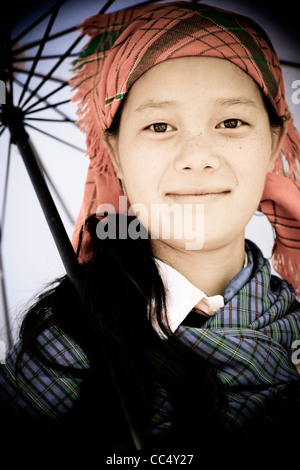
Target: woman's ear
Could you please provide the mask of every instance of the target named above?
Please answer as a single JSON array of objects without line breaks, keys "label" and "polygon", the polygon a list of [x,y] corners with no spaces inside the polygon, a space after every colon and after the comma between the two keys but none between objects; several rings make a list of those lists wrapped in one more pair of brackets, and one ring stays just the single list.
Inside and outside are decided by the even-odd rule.
[{"label": "woman's ear", "polygon": [[121,181],[123,179],[123,175],[120,161],[118,151],[118,142],[116,137],[108,134],[104,131],[102,134],[102,138],[104,146],[106,149],[109,155],[114,168],[116,174]]},{"label": "woman's ear", "polygon": [[278,157],[283,146],[283,143],[285,139],[287,134],[290,121],[291,120],[287,119],[283,122],[283,125],[279,128],[273,128],[271,129],[272,137],[271,135],[272,141],[272,146],[271,153],[268,170],[269,172],[273,171],[275,164],[276,160]]}]

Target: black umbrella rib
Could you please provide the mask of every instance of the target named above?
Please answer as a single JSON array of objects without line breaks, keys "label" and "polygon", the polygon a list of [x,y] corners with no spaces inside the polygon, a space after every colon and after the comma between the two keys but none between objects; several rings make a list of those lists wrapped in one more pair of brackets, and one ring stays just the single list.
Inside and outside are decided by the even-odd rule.
[{"label": "black umbrella rib", "polygon": [[[57,108],[53,108],[53,112],[54,111],[61,116],[67,119],[68,121],[69,119],[69,118],[64,112]],[[15,81],[19,86],[23,86],[23,83],[18,80],[19,79],[15,78]],[[44,100],[47,105],[49,104],[45,98],[44,99]],[[41,96],[37,94],[37,96],[40,100]]]},{"label": "black umbrella rib", "polygon": [[[32,23],[19,34],[19,35],[12,39],[12,45],[16,44],[33,29],[48,16],[52,13],[53,10],[57,8],[57,5],[55,5],[50,8]],[[59,0],[59,2],[61,5],[67,1],[65,0]]]},{"label": "black umbrella rib", "polygon": [[102,14],[106,12],[109,7],[113,4],[115,0],[108,0],[104,6],[99,10],[98,14]]},{"label": "black umbrella rib", "polygon": [[280,60],[280,64],[283,66],[286,66],[296,68],[300,68],[300,63],[298,63],[291,61],[284,60]]},{"label": "black umbrella rib", "polygon": [[36,55],[28,75],[27,78],[26,82],[24,86],[18,102],[18,106],[20,106],[26,92],[28,88],[28,86],[33,75],[39,60],[42,54],[45,45],[48,39],[49,35],[54,23],[58,13],[60,7],[59,3],[54,9],[50,18],[44,35],[40,44]]},{"label": "black umbrella rib", "polygon": [[7,292],[4,274],[4,268],[2,258],[2,247],[1,240],[2,236],[1,232],[2,230],[0,226],[0,269],[2,274],[1,274],[0,278],[1,282],[2,300],[3,309],[6,326],[5,324],[6,336],[9,350],[13,345],[12,332],[11,330],[9,313],[8,311]]},{"label": "black umbrella rib", "polygon": [[[44,84],[47,80],[51,79],[51,76],[53,73],[65,59],[69,56],[71,52],[78,44],[82,39],[80,35],[71,45],[64,54],[61,55],[58,61],[52,68],[44,77],[42,81],[40,83],[36,88],[36,89],[32,91],[27,99],[23,104],[24,107],[34,96]],[[108,0],[106,3],[99,12],[100,13],[105,13],[106,10],[113,4],[114,0]],[[59,35],[60,33],[57,34],[52,36],[49,36],[47,39],[48,41]],[[24,50],[23,48],[19,48],[15,53],[19,53]],[[63,35],[66,32],[62,32]],[[33,44],[32,42],[31,45]]]},{"label": "black umbrella rib", "polygon": [[[17,72],[21,74],[29,74],[30,72],[30,71],[18,68],[19,67],[13,67],[13,72]],[[53,81],[61,83],[66,83],[66,80],[60,78],[54,77],[48,77],[47,80]],[[46,76],[47,75],[38,72],[34,72],[33,75],[34,76],[41,78],[45,78]],[[25,85],[21,82],[19,82],[19,85],[23,86]]]},{"label": "black umbrella rib", "polygon": [[39,118],[25,117],[25,120],[28,121],[32,121],[49,122],[58,122],[62,123],[65,122],[75,123],[76,121],[66,117],[66,118],[61,119],[49,118]]},{"label": "black umbrella rib", "polygon": [[[37,46],[42,42],[43,38],[41,39],[35,40],[31,42],[29,42],[13,50],[15,55]],[[78,31],[78,27],[76,26],[72,26],[74,27],[71,27],[56,33],[49,36],[47,41],[49,42],[60,37],[73,32]]]},{"label": "black umbrella rib", "polygon": [[75,145],[49,133],[30,124],[26,122],[24,122],[25,126],[28,127],[29,127],[51,138],[71,147],[81,152],[82,153],[86,153],[86,150],[79,147]]},{"label": "black umbrella rib", "polygon": [[1,214],[1,227],[2,233],[4,227],[6,208],[7,197],[8,187],[9,173],[10,169],[11,153],[11,147],[12,143],[10,137],[9,142],[7,156],[6,162],[5,181],[4,179],[3,196]]},{"label": "black umbrella rib", "polygon": [[47,180],[53,191],[60,203],[72,226],[74,225],[75,221],[72,216],[69,210],[63,200],[58,190],[48,172],[41,159],[37,153],[37,160]]},{"label": "black umbrella rib", "polygon": [[[7,99],[7,104],[11,105],[13,104],[14,90],[13,83],[14,85],[14,77],[12,64],[11,60],[9,60],[8,69],[8,80],[10,91],[7,95],[6,97]],[[8,43],[10,59],[11,59],[12,54],[11,47],[11,40],[9,36],[8,38]]]},{"label": "black umbrella rib", "polygon": [[49,93],[45,96],[39,98],[36,102],[32,104],[27,108],[23,110],[24,113],[28,113],[29,110],[36,106],[43,101],[45,102],[49,97],[58,92],[62,89],[66,87],[68,84],[68,82],[64,82],[57,88]]},{"label": "black umbrella rib", "polygon": [[[108,1],[106,5],[97,13],[101,14],[99,13],[105,13],[107,9],[111,6],[112,3],[114,3],[114,0],[110,1]],[[145,6],[149,4],[153,4],[154,0],[147,0],[143,2],[140,2],[136,5],[132,5],[135,6],[139,6],[137,7]],[[154,3],[159,3],[165,1],[163,0],[158,0]],[[125,10],[128,7],[124,7]],[[196,1],[194,0],[188,0],[191,1]],[[199,0],[195,0],[197,1],[199,1]]]},{"label": "black umbrella rib", "polygon": [[[31,61],[35,60],[35,57],[33,56],[20,57],[16,56],[17,57],[12,57],[12,62],[24,62]],[[60,58],[61,56],[61,54],[52,54],[50,55],[38,57],[40,61],[44,60],[48,60]],[[68,56],[71,57],[78,57],[78,54],[76,53],[72,53]]]},{"label": "black umbrella rib", "polygon": [[7,127],[3,126],[0,128],[0,137],[2,135],[6,128]]},{"label": "black umbrella rib", "polygon": [[53,103],[48,103],[47,105],[36,109],[32,109],[31,111],[27,112],[26,111],[26,115],[35,113],[36,112],[43,111],[50,108],[55,108],[62,105],[70,102],[70,100],[68,99],[66,100],[65,100],[58,102],[51,104]]},{"label": "black umbrella rib", "polygon": [[36,94],[40,89],[47,81],[49,79],[51,79],[51,76],[54,72],[66,58],[67,58],[69,54],[76,46],[81,40],[83,38],[79,37],[78,37],[67,50],[60,58],[58,61],[52,68],[45,76],[35,90],[33,90],[27,99],[23,104],[24,107]]},{"label": "black umbrella rib", "polygon": [[9,141],[7,157],[6,166],[3,194],[2,208],[1,215],[0,238],[0,268],[2,275],[0,276],[1,280],[2,302],[3,304],[4,316],[6,324],[6,335],[8,343],[9,348],[11,348],[13,343],[12,338],[12,334],[10,324],[10,320],[8,310],[8,304],[7,300],[6,287],[4,273],[4,268],[2,258],[2,236],[5,220],[6,206],[7,200],[8,186],[9,174],[10,170],[11,152],[11,137]]}]

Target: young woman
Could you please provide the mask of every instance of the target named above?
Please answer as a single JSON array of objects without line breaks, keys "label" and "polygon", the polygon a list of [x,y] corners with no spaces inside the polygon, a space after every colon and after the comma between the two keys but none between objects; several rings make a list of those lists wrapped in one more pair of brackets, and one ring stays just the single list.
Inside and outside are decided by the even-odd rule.
[{"label": "young woman", "polygon": [[[67,439],[94,443],[100,450],[138,447],[147,449],[182,448],[222,448],[232,441],[239,443],[250,436],[270,444],[284,425],[289,432],[280,437],[283,444],[291,443],[293,418],[299,413],[300,376],[292,359],[300,328],[300,305],[296,298],[300,291],[299,266],[300,229],[299,194],[299,140],[284,97],[284,87],[278,59],[266,34],[250,19],[210,6],[185,2],[173,2],[125,10],[107,15],[97,15],[84,21],[83,31],[92,37],[76,64],[72,83],[77,90],[74,100],[79,101],[79,120],[86,134],[87,152],[91,159],[82,208],[75,227],[73,243],[81,263],[81,292],[76,292],[67,277],[40,298],[24,318],[19,342],[8,355],[0,376],[0,398],[7,421],[24,439],[24,430],[63,442]],[[269,264],[257,246],[245,239],[245,227],[258,207],[275,227],[274,266],[281,277],[271,276]]]}]

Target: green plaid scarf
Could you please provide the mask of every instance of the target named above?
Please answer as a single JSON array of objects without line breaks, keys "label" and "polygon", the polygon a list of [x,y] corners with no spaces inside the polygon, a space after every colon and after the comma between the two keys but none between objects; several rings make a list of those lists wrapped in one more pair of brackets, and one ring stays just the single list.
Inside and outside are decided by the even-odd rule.
[{"label": "green plaid scarf", "polygon": [[[269,262],[264,258],[260,250],[252,243],[248,241],[247,251],[249,262],[253,263],[253,273],[248,283],[214,316],[209,318],[201,328],[180,325],[175,334],[184,344],[209,363],[217,370],[217,374],[227,389],[227,405],[224,410],[224,416],[228,427],[244,424],[264,408],[270,398],[285,388],[293,381],[299,381],[300,377],[291,359],[294,341],[300,338],[300,305],[291,286],[279,278],[271,275]],[[172,426],[172,407],[164,390],[158,389],[153,420],[153,433],[163,432]]]}]

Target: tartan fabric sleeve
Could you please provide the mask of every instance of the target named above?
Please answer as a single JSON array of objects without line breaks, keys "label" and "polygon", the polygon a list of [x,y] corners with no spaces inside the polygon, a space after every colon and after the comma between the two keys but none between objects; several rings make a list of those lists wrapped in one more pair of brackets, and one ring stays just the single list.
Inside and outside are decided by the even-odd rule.
[{"label": "tartan fabric sleeve", "polygon": [[7,355],[5,364],[1,364],[0,373],[0,403],[11,416],[17,416],[25,422],[44,422],[50,427],[67,414],[74,404],[79,395],[80,388],[83,378],[82,372],[89,370],[89,362],[87,356],[77,344],[55,324],[51,325],[37,337],[36,349],[37,355],[26,351],[21,360],[19,371],[16,378],[16,359],[22,343],[17,343]]}]

